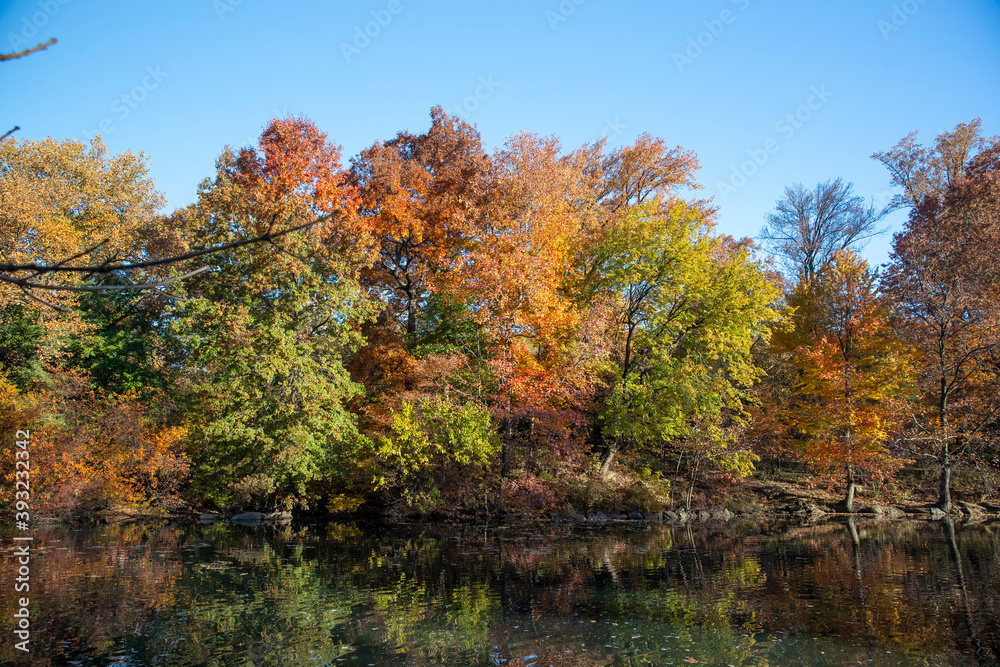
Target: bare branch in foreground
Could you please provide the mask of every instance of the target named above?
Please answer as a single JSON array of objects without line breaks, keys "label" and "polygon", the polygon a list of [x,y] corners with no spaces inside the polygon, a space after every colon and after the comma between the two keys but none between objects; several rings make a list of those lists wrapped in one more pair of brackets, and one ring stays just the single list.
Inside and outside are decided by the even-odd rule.
[{"label": "bare branch in foreground", "polygon": [[211,267],[205,266],[180,276],[175,277],[161,281],[152,282],[135,285],[106,285],[84,286],[64,286],[30,282],[26,279],[18,279],[0,274],[0,281],[14,284],[26,289],[41,289],[51,291],[89,292],[109,290],[144,290],[168,285],[192,277],[207,270]]},{"label": "bare branch in foreground", "polygon": [[52,38],[46,42],[22,51],[8,54],[0,54],[0,62],[18,59],[46,49],[50,46],[56,44],[57,40],[56,38]]},{"label": "bare branch in foreground", "polygon": [[[294,232],[299,231],[331,219],[335,215],[332,213],[308,222],[277,232],[268,232],[259,236],[209,248],[160,259],[124,264],[107,264],[95,266],[63,266],[69,259],[61,261],[53,265],[44,265],[36,263],[24,264],[0,263],[0,280],[17,284],[25,284],[26,279],[17,279],[3,274],[24,271],[31,271],[39,275],[52,272],[71,272],[97,274],[131,270],[180,262],[199,257],[256,243],[267,242]],[[47,289],[70,289],[64,287],[48,286]]]}]

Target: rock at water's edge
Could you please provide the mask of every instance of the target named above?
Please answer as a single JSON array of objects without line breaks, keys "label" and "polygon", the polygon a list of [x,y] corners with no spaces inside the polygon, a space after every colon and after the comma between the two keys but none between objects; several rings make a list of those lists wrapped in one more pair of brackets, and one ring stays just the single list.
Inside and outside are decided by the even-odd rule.
[{"label": "rock at water's edge", "polygon": [[980,515],[984,515],[988,513],[987,509],[985,507],[969,502],[961,501],[957,504],[964,509],[964,512],[970,516]]}]

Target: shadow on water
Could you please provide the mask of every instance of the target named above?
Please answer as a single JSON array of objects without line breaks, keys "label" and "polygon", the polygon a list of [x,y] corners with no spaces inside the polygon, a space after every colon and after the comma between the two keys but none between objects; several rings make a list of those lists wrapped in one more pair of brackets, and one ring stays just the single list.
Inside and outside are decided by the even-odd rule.
[{"label": "shadow on water", "polygon": [[[708,664],[731,665],[996,665],[1000,654],[995,590],[1000,590],[997,526],[922,522],[863,522],[850,517],[846,522],[798,526],[722,524],[597,529],[547,526],[528,529],[439,526],[362,527],[340,524],[245,527],[232,525],[131,525],[35,531],[31,581],[31,664],[203,665],[613,665]],[[0,649],[0,663],[26,662],[8,641]],[[1,612],[11,620],[16,600],[5,593]],[[13,553],[9,537],[1,542],[8,557]]]}]

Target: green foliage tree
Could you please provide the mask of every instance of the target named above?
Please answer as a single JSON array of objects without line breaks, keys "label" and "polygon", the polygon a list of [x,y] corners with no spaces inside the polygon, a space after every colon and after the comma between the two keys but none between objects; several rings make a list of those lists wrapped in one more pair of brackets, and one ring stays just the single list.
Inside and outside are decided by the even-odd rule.
[{"label": "green foliage tree", "polygon": [[590,289],[614,301],[618,325],[612,342],[614,373],[609,397],[600,417],[607,450],[602,465],[602,476],[606,476],[616,453],[627,442],[641,446],[694,435],[695,422],[704,435],[724,449],[722,426],[725,419],[743,420],[747,391],[762,374],[750,355],[753,344],[770,336],[770,325],[782,319],[778,309],[780,291],[759,262],[754,260],[747,245],[714,235],[708,214],[697,205],[677,203],[665,210],[653,205],[632,206],[596,249],[601,269]]},{"label": "green foliage tree", "polygon": [[317,486],[331,479],[349,480],[363,442],[346,402],[361,391],[344,368],[344,361],[361,343],[356,324],[370,315],[370,308],[355,278],[359,252],[350,246],[354,194],[339,166],[339,151],[307,120],[292,118],[273,121],[262,135],[259,150],[228,151],[219,159],[216,179],[203,184],[194,216],[187,216],[192,235],[218,242],[259,233],[280,221],[290,224],[333,213],[335,221],[283,237],[279,243],[218,253],[199,259],[210,269],[184,285],[183,298],[170,313],[170,332],[178,364],[182,365],[186,408],[190,414],[195,496],[222,505],[306,505],[308,496],[321,493]]}]

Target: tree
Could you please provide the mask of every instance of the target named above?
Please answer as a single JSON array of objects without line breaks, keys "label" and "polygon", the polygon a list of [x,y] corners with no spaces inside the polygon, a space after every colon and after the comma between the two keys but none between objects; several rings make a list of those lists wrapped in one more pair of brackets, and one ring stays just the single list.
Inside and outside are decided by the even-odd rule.
[{"label": "tree", "polygon": [[777,202],[775,211],[767,215],[767,222],[760,234],[760,240],[785,262],[786,268],[794,275],[800,275],[811,281],[819,270],[840,250],[848,248],[859,249],[869,239],[885,231],[876,228],[889,210],[877,210],[874,205],[866,205],[863,198],[854,195],[852,183],[844,184],[840,178],[818,184],[814,190],[807,190],[799,183],[785,189],[784,197]]},{"label": "tree", "polygon": [[263,133],[258,148],[222,153],[215,179],[203,183],[195,212],[175,219],[192,226],[185,233],[196,241],[217,243],[265,232],[281,220],[293,225],[321,217],[334,220],[273,241],[271,249],[258,244],[244,250],[215,253],[195,260],[209,269],[183,285],[182,299],[169,315],[175,363],[183,369],[183,401],[193,424],[190,438],[195,469],[194,493],[217,504],[306,504],[331,480],[349,481],[363,441],[346,403],[361,390],[350,378],[343,363],[361,343],[356,324],[371,312],[355,278],[365,260],[363,236],[356,214],[357,194],[339,163],[339,151],[312,122],[302,118],[272,120]]},{"label": "tree", "polygon": [[605,477],[618,450],[629,442],[640,446],[694,434],[695,421],[709,439],[721,445],[718,458],[724,458],[721,429],[725,419],[742,420],[747,391],[762,374],[752,361],[751,349],[755,342],[770,337],[769,325],[781,319],[778,311],[779,289],[761,265],[752,259],[748,245],[712,235],[712,224],[700,207],[677,202],[667,212],[649,204],[632,207],[596,250],[601,271],[592,288],[612,299],[617,321],[613,351],[615,372],[609,397],[601,415],[602,430],[607,447],[601,470]]},{"label": "tree", "polygon": [[220,245],[192,249],[177,239],[173,229],[157,213],[164,200],[149,178],[145,157],[128,152],[110,157],[99,135],[87,145],[77,141],[0,140],[0,274],[0,304],[29,301],[60,311],[70,310],[73,302],[68,293],[149,290],[177,282],[203,271],[204,267],[179,276],[170,271],[189,260],[250,245],[270,243],[287,235],[329,221],[331,213],[282,229],[275,229],[280,217],[254,237],[229,238]]},{"label": "tree", "polygon": [[[579,321],[578,309],[567,289],[575,253],[595,205],[585,185],[584,164],[573,155],[563,155],[559,139],[523,133],[511,137],[492,157],[490,171],[484,181],[486,196],[475,226],[475,241],[453,287],[465,303],[486,345],[481,358],[487,373],[487,401],[504,434],[501,465],[504,483],[511,477],[516,443],[525,441],[527,452],[535,452],[535,434],[544,431],[571,436],[574,430],[555,427],[556,422],[576,421],[581,397],[587,393],[581,367],[574,363],[572,348]],[[551,451],[575,449],[565,441],[549,443]],[[522,439],[520,427],[529,434]]]},{"label": "tree", "polygon": [[400,487],[408,504],[429,508],[441,502],[442,490],[454,490],[456,486],[467,487],[482,476],[499,450],[498,436],[492,425],[488,410],[475,403],[457,404],[442,396],[429,397],[417,404],[404,402],[400,411],[395,414],[389,435],[376,437],[376,456],[380,465],[374,481],[375,488]]},{"label": "tree", "polygon": [[[41,291],[29,289],[43,280],[50,286],[64,288],[65,293],[81,287],[88,272],[62,270],[69,261],[88,255],[97,264],[118,263],[143,257],[145,241],[156,232],[158,209],[164,201],[149,177],[145,157],[128,152],[110,156],[99,137],[86,144],[74,140],[0,141],[0,249],[3,259],[0,269],[0,304],[41,302]],[[69,309],[74,302],[69,294],[53,294],[47,305]]]},{"label": "tree", "polygon": [[431,110],[432,126],[427,133],[418,136],[403,131],[390,141],[373,145],[352,161],[352,175],[360,189],[362,214],[377,242],[377,254],[372,268],[365,272],[365,282],[398,313],[402,313],[407,333],[412,334],[416,331],[418,313],[428,297],[447,275],[464,262],[463,250],[470,237],[470,227],[479,194],[478,181],[488,164],[477,130],[457,118],[449,117],[439,106]]},{"label": "tree", "polygon": [[951,177],[942,197],[931,191],[912,212],[903,232],[896,234],[882,289],[895,300],[901,333],[921,352],[920,387],[924,397],[924,413],[914,415],[913,424],[917,433],[910,441],[929,444],[940,469],[938,506],[944,511],[951,511],[951,470],[982,438],[985,431],[1000,413],[1000,398],[996,391],[1000,353],[1000,264],[996,261],[1000,253],[1000,140],[993,140],[992,146],[975,157],[960,177]]},{"label": "tree", "polygon": [[678,146],[672,149],[667,148],[664,140],[644,132],[632,146],[621,147],[612,151],[602,160],[600,172],[601,176],[598,200],[613,213],[620,213],[629,207],[652,202],[665,202],[679,187],[697,189],[701,187],[695,180],[694,175],[699,167],[698,159],[694,152]]},{"label": "tree", "polygon": [[924,199],[930,196],[942,199],[946,193],[964,174],[966,169],[976,155],[988,144],[981,134],[981,120],[977,118],[967,123],[961,123],[953,130],[944,132],[937,137],[932,148],[923,147],[917,143],[918,132],[912,132],[887,151],[873,153],[872,158],[882,163],[890,172],[893,186],[902,188],[903,192],[895,195],[888,208],[896,209],[906,207],[913,209],[919,206]]},{"label": "tree", "polygon": [[876,293],[877,276],[864,261],[848,250],[841,250],[820,270],[808,292],[814,303],[812,321],[813,333],[807,334],[805,345],[795,352],[796,364],[800,372],[796,388],[798,399],[794,408],[799,414],[798,427],[807,437],[803,454],[813,469],[843,474],[846,478],[846,492],[843,504],[847,512],[853,512],[859,472],[883,479],[893,474],[904,462],[889,452],[885,445],[901,418],[900,402],[908,390],[911,361],[907,349],[892,334],[888,319],[888,308]]},{"label": "tree", "polygon": [[[185,428],[168,422],[169,409],[141,400],[136,392],[109,394],[93,389],[86,375],[70,371],[53,374],[49,382],[23,393],[19,392],[0,374],[0,426],[30,430],[32,435],[31,468],[31,497],[33,510],[49,514],[65,514],[135,505],[164,504],[176,505],[178,492],[189,472],[189,461],[183,449],[186,433]],[[16,471],[13,457],[0,464],[0,479],[13,485]],[[11,494],[8,507],[12,508],[14,498]]]}]

